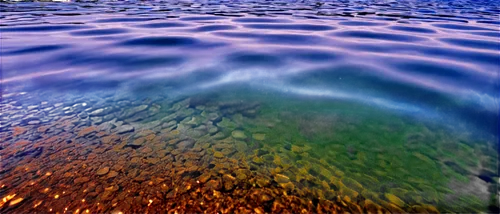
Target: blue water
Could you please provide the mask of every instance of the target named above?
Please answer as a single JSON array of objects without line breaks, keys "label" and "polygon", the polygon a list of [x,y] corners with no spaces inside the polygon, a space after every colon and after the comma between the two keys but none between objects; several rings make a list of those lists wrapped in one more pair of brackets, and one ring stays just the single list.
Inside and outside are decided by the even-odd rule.
[{"label": "blue water", "polygon": [[[33,115],[44,124],[54,122],[53,113],[41,113],[29,111],[60,103],[73,110],[65,115],[103,108],[107,103],[131,98],[133,105],[146,98],[159,102],[167,97],[177,101],[183,98],[203,95],[236,97],[243,102],[254,94],[267,102],[274,100],[281,103],[282,109],[291,110],[296,108],[287,102],[308,103],[327,102],[334,106],[338,103],[346,109],[345,105],[355,106],[352,111],[379,111],[405,118],[427,122],[493,142],[498,139],[500,63],[500,4],[495,1],[447,1],[443,0],[367,1],[130,1],[8,2],[0,2],[0,38],[2,109],[2,139],[14,142],[16,138],[5,137],[17,126],[27,125],[28,130],[36,129],[28,123]],[[90,104],[86,108],[74,107],[80,103]]]}]

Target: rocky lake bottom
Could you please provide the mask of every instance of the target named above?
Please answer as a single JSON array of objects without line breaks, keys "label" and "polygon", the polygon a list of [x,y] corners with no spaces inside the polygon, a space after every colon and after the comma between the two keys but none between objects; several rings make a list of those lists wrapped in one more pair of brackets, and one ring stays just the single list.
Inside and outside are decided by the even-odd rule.
[{"label": "rocky lake bottom", "polygon": [[[118,93],[104,92],[102,96],[60,96],[58,102],[34,101],[32,105],[21,104],[17,100],[35,100],[45,97],[27,93],[4,93],[0,151],[2,159],[0,187],[0,211],[20,213],[155,213],[204,212],[243,213],[310,213],[335,212],[368,213],[392,212],[401,213],[476,212],[485,211],[495,205],[497,148],[493,141],[481,140],[465,132],[455,134],[447,128],[373,109],[352,109],[356,105],[327,101],[305,102],[289,101],[285,98],[263,98],[235,96],[217,97],[210,94],[173,98],[164,96],[136,98]],[[336,106],[338,112],[320,112],[327,106]]]}]

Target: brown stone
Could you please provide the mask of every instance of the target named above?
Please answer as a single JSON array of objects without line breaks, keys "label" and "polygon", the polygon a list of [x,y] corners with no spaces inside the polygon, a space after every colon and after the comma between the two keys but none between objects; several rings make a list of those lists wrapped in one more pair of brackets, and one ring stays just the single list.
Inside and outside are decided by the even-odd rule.
[{"label": "brown stone", "polygon": [[99,169],[98,169],[96,173],[98,175],[103,175],[107,174],[110,170],[110,168],[108,167],[104,167]]},{"label": "brown stone", "polygon": [[96,128],[91,126],[92,127],[87,127],[83,129],[78,132],[78,137],[84,137],[92,133],[97,132],[97,129]]}]

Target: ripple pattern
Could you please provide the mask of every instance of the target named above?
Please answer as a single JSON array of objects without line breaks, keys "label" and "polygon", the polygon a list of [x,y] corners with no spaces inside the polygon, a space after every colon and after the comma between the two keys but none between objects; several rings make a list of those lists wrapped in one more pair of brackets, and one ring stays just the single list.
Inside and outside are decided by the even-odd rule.
[{"label": "ripple pattern", "polygon": [[[481,5],[482,10],[459,8],[455,3],[430,5],[417,1],[409,4],[407,0],[384,4],[371,1],[360,7],[349,1],[320,4],[273,2],[226,2],[224,7],[208,4],[202,7],[174,2],[115,4],[109,1],[90,3],[63,3],[51,3],[50,10],[37,4],[1,4],[0,29],[2,44],[2,84],[34,83],[39,87],[53,87],[85,84],[87,88],[103,86],[118,87],[133,78],[153,79],[169,82],[185,79],[181,86],[194,90],[199,88],[234,83],[262,83],[262,79],[275,89],[277,84],[294,89],[288,92],[310,92],[309,87],[318,86],[330,91],[340,90],[344,98],[349,99],[349,94],[362,94],[372,98],[390,100],[422,107],[439,106],[453,112],[452,104],[439,103],[431,97],[445,97],[449,100],[459,100],[457,105],[480,112],[487,112],[492,118],[497,117],[500,61],[500,23],[498,19],[498,8],[489,4]],[[450,12],[457,8],[466,12],[458,14]],[[464,111],[455,110],[459,118]],[[412,11],[408,9],[416,6],[421,9]],[[195,75],[205,74],[206,79]]]}]

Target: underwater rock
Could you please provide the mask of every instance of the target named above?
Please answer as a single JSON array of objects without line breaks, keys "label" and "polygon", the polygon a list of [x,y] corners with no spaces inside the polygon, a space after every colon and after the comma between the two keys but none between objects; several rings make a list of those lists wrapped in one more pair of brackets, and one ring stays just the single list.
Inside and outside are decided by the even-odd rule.
[{"label": "underwater rock", "polygon": [[48,126],[41,126],[36,129],[40,132],[43,132],[48,131],[46,130],[50,128],[50,125],[46,125]]},{"label": "underwater rock", "polygon": [[234,130],[232,133],[232,137],[236,139],[246,139],[246,136],[244,132],[239,130]]},{"label": "underwater rock", "polygon": [[118,174],[118,172],[113,170],[109,172],[107,176],[107,178],[113,178],[117,176]]},{"label": "underwater rock", "polygon": [[247,178],[247,174],[250,173],[243,169],[238,169],[237,171],[236,169],[235,175],[236,173],[236,178],[239,180],[245,180]]},{"label": "underwater rock", "polygon": [[73,180],[74,184],[86,183],[87,182],[90,180],[89,177],[79,177],[81,178],[77,178]]},{"label": "underwater rock", "polygon": [[86,136],[91,134],[97,132],[97,129],[93,127],[87,127],[83,129],[78,132],[78,136],[81,137],[86,137]]},{"label": "underwater rock", "polygon": [[325,194],[325,198],[329,200],[333,200],[334,199],[336,195],[334,190],[330,189],[328,190],[326,190],[324,196]]},{"label": "underwater rock", "polygon": [[431,158],[426,155],[422,154],[418,152],[413,152],[412,154],[419,159],[424,162],[432,166],[434,166],[436,164]]},{"label": "underwater rock", "polygon": [[432,205],[428,204],[425,204],[421,206],[426,209],[428,212],[433,213],[440,213],[437,208]]},{"label": "underwater rock", "polygon": [[286,183],[290,182],[289,176],[288,178],[287,176],[280,174],[276,174],[275,177],[275,181],[278,183]]},{"label": "underwater rock", "polygon": [[182,133],[178,130],[174,130],[170,132],[171,135],[176,136]]},{"label": "underwater rock", "polygon": [[[281,159],[281,157],[277,154],[276,154],[272,157],[272,161],[275,165],[279,166],[283,166]],[[271,156],[265,155],[266,159],[271,160],[271,158],[267,159],[269,158],[266,158]]]},{"label": "underwater rock", "polygon": [[342,181],[346,186],[355,190],[359,192],[363,191],[363,187],[362,184],[361,184],[357,181],[353,179],[348,177],[344,177],[342,180]]},{"label": "underwater rock", "polygon": [[153,164],[153,165],[158,163],[160,160],[159,158],[147,158],[145,162],[148,163]]},{"label": "underwater rock", "polygon": [[364,209],[367,213],[372,214],[379,213],[379,209],[378,205],[373,202],[372,200],[368,199],[367,198],[364,202]]},{"label": "underwater rock", "polygon": [[129,144],[127,145],[136,146],[142,146],[146,141],[146,139],[142,137],[138,138],[134,140]]},{"label": "underwater rock", "polygon": [[24,200],[24,198],[16,198],[18,199],[14,199],[10,201],[9,206],[13,206],[17,204],[18,204]]},{"label": "underwater rock", "polygon": [[261,141],[265,140],[266,135],[261,133],[256,133],[252,135],[252,138],[255,140]]},{"label": "underwater rock", "polygon": [[292,191],[295,187],[295,185],[291,182],[287,182],[285,183],[280,183],[280,186],[287,190],[288,191]]},{"label": "underwater rock", "polygon": [[141,158],[137,157],[133,157],[130,161],[130,163],[134,163],[137,164],[141,163]]},{"label": "underwater rock", "polygon": [[219,158],[223,158],[224,156],[225,155],[221,152],[218,151],[214,152],[214,157]]},{"label": "underwater rock", "polygon": [[418,205],[414,205],[410,207],[410,212],[413,213],[421,213],[426,214],[430,213],[422,206]]},{"label": "underwater rock", "polygon": [[130,125],[121,125],[123,126],[119,126],[117,129],[117,133],[120,134],[124,134],[129,132],[133,132],[134,131],[134,127]]},{"label": "underwater rock", "polygon": [[235,129],[237,127],[236,123],[233,122],[229,119],[225,117],[223,117],[221,121],[222,122],[217,123],[217,126],[223,128],[231,129]]},{"label": "underwater rock", "polygon": [[157,136],[154,134],[150,134],[147,136],[143,138],[147,140],[147,141],[151,141]]},{"label": "underwater rock", "polygon": [[103,167],[105,168],[101,168],[97,170],[96,174],[99,175],[103,175],[107,174],[110,170],[110,168],[108,167]]},{"label": "underwater rock", "polygon": [[256,207],[252,210],[257,214],[264,214],[264,210],[263,209],[259,207]]},{"label": "underwater rock", "polygon": [[259,178],[256,180],[256,184],[260,187],[265,187],[269,185],[270,183],[270,181],[264,178]]},{"label": "underwater rock", "polygon": [[350,200],[348,203],[347,201],[348,208],[350,209],[351,213],[363,213],[362,209],[361,208],[361,207],[356,204],[351,202]]},{"label": "underwater rock", "polygon": [[383,206],[386,208],[391,212],[394,213],[405,213],[405,211],[396,205],[392,203],[387,203]]},{"label": "underwater rock", "polygon": [[221,184],[219,180],[220,179],[213,179],[209,181],[205,184],[205,188],[207,188],[213,190],[220,190],[221,188]]},{"label": "underwater rock", "polygon": [[432,187],[428,185],[423,184],[419,184],[418,186],[426,195],[425,200],[427,201],[434,202],[438,202],[439,200],[439,195],[435,188]]},{"label": "underwater rock", "polygon": [[343,184],[340,181],[339,186],[340,193],[348,196],[352,198],[354,198],[358,197],[359,193],[358,192],[347,187]]},{"label": "underwater rock", "polygon": [[21,126],[17,126],[13,128],[12,129],[12,137],[16,137],[18,135],[22,134],[28,130],[27,128],[19,127]]},{"label": "underwater rock", "polygon": [[265,161],[261,158],[259,157],[253,157],[252,160],[252,162],[257,164],[261,164]]},{"label": "underwater rock", "polygon": [[211,174],[209,173],[205,173],[201,175],[198,179],[199,182],[203,184],[204,183],[206,182],[211,178]]},{"label": "underwater rock", "polygon": [[142,149],[141,148],[140,152],[145,154],[149,154],[153,151],[150,147],[146,147]]},{"label": "underwater rock", "polygon": [[295,153],[301,153],[305,151],[303,150],[302,147],[296,145],[292,145],[291,147],[291,151]]},{"label": "underwater rock", "polygon": [[229,191],[233,189],[236,184],[236,178],[235,178],[232,176],[228,174],[225,174],[223,177],[224,189],[227,191]]},{"label": "underwater rock", "polygon": [[385,193],[384,195],[391,203],[395,204],[400,207],[403,207],[405,205],[404,201],[403,201],[398,197],[390,193]]}]

